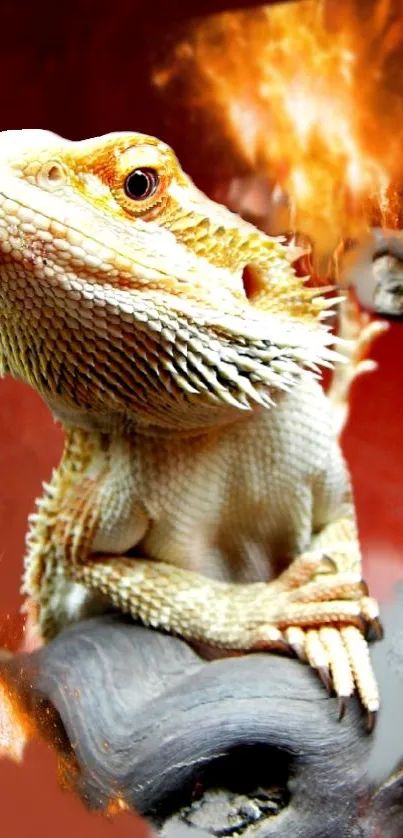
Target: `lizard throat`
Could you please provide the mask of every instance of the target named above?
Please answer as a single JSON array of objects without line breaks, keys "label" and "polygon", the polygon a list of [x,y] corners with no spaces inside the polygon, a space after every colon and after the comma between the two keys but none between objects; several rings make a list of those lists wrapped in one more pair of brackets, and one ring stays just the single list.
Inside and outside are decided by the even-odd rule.
[{"label": "lizard throat", "polygon": [[56,415],[65,422],[88,427],[108,427],[132,422],[137,425],[189,431],[211,427],[231,421],[256,408],[269,408],[305,375],[316,375],[320,364],[330,364],[336,356],[329,347],[333,337],[322,327],[314,329],[267,314],[250,319],[226,315],[219,317],[207,309],[178,303],[177,298],[143,291],[115,294],[115,306],[105,301],[103,286],[92,283],[90,296],[83,290],[79,298],[65,286],[62,294],[32,293],[30,282],[10,300],[10,286],[2,298],[2,289],[11,282],[4,266],[0,270],[0,354],[4,370],[24,380],[40,393]]}]

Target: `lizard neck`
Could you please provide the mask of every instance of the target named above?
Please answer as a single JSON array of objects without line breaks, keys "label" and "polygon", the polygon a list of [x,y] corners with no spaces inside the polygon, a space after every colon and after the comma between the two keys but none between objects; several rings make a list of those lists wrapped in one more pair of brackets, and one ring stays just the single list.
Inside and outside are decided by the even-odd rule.
[{"label": "lizard neck", "polygon": [[[223,433],[229,428],[241,424],[248,424],[268,409],[258,406],[244,412],[229,410],[224,414],[222,410],[218,411],[210,407],[209,416],[200,417],[200,424],[193,426],[181,425],[177,423],[170,425],[141,421],[135,417],[119,414],[96,414],[86,411],[70,410],[53,404],[47,399],[46,401],[56,420],[60,422],[66,432],[79,427],[82,430],[96,433],[128,438],[140,436],[155,439],[181,439],[202,438],[212,434]],[[279,398],[285,398],[283,392]]]},{"label": "lizard neck", "polygon": [[[126,319],[118,306],[105,315],[101,291],[95,281],[91,288],[91,306],[85,307],[86,299],[76,300],[74,292],[65,291],[62,296],[45,294],[28,272],[21,273],[21,287],[17,300],[11,299],[12,287],[7,288],[7,271],[0,283],[0,365],[4,371],[27,382],[41,395],[56,417],[65,425],[103,432],[135,428],[136,433],[155,436],[195,435],[239,421],[260,406],[269,407],[282,392],[271,382],[280,376],[270,370],[270,357],[280,352],[268,340],[260,339],[250,347],[243,335],[228,336],[221,333],[221,318],[215,330],[192,319],[192,311],[179,314],[144,294],[139,296],[138,305]],[[143,323],[144,311],[148,321]]]}]

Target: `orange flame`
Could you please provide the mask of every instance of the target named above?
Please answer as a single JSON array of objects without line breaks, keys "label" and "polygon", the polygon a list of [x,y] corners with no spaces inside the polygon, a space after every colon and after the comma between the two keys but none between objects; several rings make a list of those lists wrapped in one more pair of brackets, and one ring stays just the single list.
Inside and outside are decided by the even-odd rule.
[{"label": "orange flame", "polygon": [[121,795],[117,794],[115,797],[110,800],[106,808],[105,813],[108,817],[114,817],[119,814],[126,811],[131,811],[129,806]]},{"label": "orange flame", "polygon": [[155,83],[164,88],[177,78],[186,79],[192,107],[203,99],[204,106],[223,124],[223,135],[230,138],[233,146],[252,170],[259,172],[288,195],[288,227],[309,234],[322,255],[329,256],[337,250],[341,240],[359,235],[372,223],[395,228],[399,222],[399,197],[397,192],[400,152],[403,129],[403,13],[400,0],[341,0],[337,4],[320,0],[304,0],[297,2],[276,4],[259,9],[221,14],[197,23],[188,38],[177,47],[173,65],[155,76]]},{"label": "orange flame", "polygon": [[32,726],[19,706],[18,700],[13,696],[9,688],[0,681],[0,758],[7,757],[17,762],[21,762],[26,742],[32,737]]}]

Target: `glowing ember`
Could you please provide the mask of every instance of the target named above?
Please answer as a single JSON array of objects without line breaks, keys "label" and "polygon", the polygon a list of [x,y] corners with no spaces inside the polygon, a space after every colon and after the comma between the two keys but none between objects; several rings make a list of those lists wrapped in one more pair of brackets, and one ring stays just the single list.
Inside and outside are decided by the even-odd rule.
[{"label": "glowing ember", "polygon": [[106,809],[106,816],[113,817],[125,811],[129,811],[130,808],[121,795],[117,795],[115,798],[111,799]]},{"label": "glowing ember", "polygon": [[19,709],[16,701],[11,695],[7,687],[0,682],[0,758],[7,757],[18,762],[22,759],[24,748],[29,736],[29,726],[23,715]]},{"label": "glowing ember", "polygon": [[343,239],[358,236],[373,222],[392,228],[398,225],[399,206],[395,185],[402,172],[398,172],[403,126],[403,64],[401,57],[403,42],[403,18],[398,0],[343,0],[336,4],[322,0],[305,0],[293,3],[276,4],[259,9],[221,14],[195,24],[190,36],[179,46],[170,66],[155,76],[155,84],[164,88],[180,77],[188,93],[190,107],[200,103],[223,124],[223,132],[252,171],[259,172],[289,195],[288,227],[310,235],[323,258],[332,255]]}]

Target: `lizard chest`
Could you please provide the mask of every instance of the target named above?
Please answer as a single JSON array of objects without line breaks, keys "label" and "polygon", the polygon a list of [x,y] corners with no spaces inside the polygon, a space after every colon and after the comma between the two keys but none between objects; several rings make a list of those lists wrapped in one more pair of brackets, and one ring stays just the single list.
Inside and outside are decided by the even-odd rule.
[{"label": "lizard chest", "polygon": [[295,426],[293,431],[278,419],[275,425],[266,414],[223,435],[217,434],[202,441],[190,439],[176,443],[150,444],[142,449],[140,466],[143,502],[150,524],[140,547],[141,551],[151,558],[175,564],[216,578],[252,581],[274,577],[294,556],[305,548],[311,536],[312,502],[312,472],[307,445],[295,439]]}]

